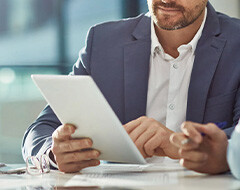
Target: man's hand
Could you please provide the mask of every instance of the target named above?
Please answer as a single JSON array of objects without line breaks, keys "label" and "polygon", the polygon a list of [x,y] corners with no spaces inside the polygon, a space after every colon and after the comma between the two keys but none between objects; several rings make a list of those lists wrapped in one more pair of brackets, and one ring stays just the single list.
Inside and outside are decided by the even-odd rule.
[{"label": "man's hand", "polygon": [[[183,166],[191,170],[203,173],[215,174],[225,172],[229,170],[226,157],[226,153],[228,142],[226,134],[214,124],[210,123],[205,125],[190,122],[186,122],[182,124],[181,129],[183,133],[175,133],[171,135],[170,139],[171,143],[179,149],[179,155],[181,159],[180,162]],[[203,136],[200,134],[202,133],[206,134]]]},{"label": "man's hand", "polygon": [[100,154],[97,150],[93,150],[92,147],[92,142],[91,140],[87,138],[79,139],[72,139],[71,136],[75,131],[76,128],[72,125],[67,124],[61,126],[55,130],[52,136],[53,142],[51,149],[51,151],[53,154],[56,162],[60,171],[65,172],[77,172],[84,168],[92,166],[95,166],[100,164],[99,160],[97,160]]},{"label": "man's hand", "polygon": [[143,156],[144,158],[151,157],[154,155],[159,156],[168,156],[172,158],[178,158],[178,149],[172,145],[171,144],[169,140],[170,135],[174,132],[167,128],[162,124],[154,119],[143,116],[124,125],[125,130],[126,130],[133,141]]}]

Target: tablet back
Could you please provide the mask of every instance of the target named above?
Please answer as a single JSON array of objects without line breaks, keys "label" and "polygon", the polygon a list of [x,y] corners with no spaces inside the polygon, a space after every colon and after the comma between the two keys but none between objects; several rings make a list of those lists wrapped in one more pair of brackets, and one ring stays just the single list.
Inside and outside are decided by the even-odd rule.
[{"label": "tablet back", "polygon": [[93,140],[93,147],[101,152],[99,159],[108,161],[129,163],[136,164],[143,164],[147,163],[123,127],[121,123],[104,97],[93,80],[90,76],[74,76],[52,75],[32,75],[33,80],[40,90],[42,94],[53,110],[61,122],[61,123],[65,124],[69,123],[75,125],[77,128],[75,134],[71,136],[77,138],[88,137]]}]

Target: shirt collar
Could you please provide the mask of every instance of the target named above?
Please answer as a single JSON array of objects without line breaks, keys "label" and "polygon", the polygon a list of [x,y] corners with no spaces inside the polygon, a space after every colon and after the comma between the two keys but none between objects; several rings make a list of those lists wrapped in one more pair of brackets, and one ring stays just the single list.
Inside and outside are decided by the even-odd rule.
[{"label": "shirt collar", "polygon": [[159,48],[163,49],[162,48],[162,47],[158,40],[157,36],[155,31],[154,24],[153,20],[151,18],[151,44],[152,42],[151,47],[151,55],[154,56],[155,56],[156,53],[155,50],[158,51],[159,51]]},{"label": "shirt collar", "polygon": [[[156,34],[153,20],[151,18],[151,42],[152,40],[151,49],[151,55],[154,56],[157,54],[155,53],[160,53],[160,52],[164,53],[164,51],[161,45],[158,40],[158,38]],[[207,8],[205,8],[205,12],[204,19],[198,31],[192,40],[187,44],[185,44],[179,47],[178,50],[182,48],[183,47],[191,47],[193,52],[195,52],[197,45],[198,41],[200,38],[202,34],[204,26],[206,21],[207,15]]]},{"label": "shirt collar", "polygon": [[205,26],[205,24],[207,16],[207,8],[205,8],[205,13],[203,22],[202,22],[201,26],[198,31],[194,37],[191,41],[191,42],[188,43],[192,46],[193,53],[194,52],[195,52],[197,45],[198,42],[202,34],[204,26]]}]

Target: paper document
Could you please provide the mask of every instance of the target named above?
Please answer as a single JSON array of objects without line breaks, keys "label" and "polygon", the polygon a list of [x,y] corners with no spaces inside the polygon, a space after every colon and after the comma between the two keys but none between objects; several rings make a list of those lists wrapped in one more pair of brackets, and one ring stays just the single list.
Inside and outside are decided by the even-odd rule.
[{"label": "paper document", "polygon": [[82,174],[76,175],[66,182],[64,186],[76,186],[80,184],[87,186],[102,186],[109,187],[107,186],[122,187],[142,187],[159,185],[166,184],[177,184],[178,182],[177,172],[174,171],[186,170],[176,162],[171,162],[169,163],[151,163],[144,165],[122,164],[101,164],[100,166],[88,168],[81,171]]},{"label": "paper document", "polygon": [[140,172],[162,172],[175,171],[184,170],[185,168],[181,166],[177,160],[174,160],[162,158],[154,161],[153,160],[153,164],[150,160],[149,163],[144,165],[130,164],[124,164],[108,163],[104,163],[96,167],[92,167],[84,169],[83,169],[81,173],[85,174],[96,173],[112,174],[113,173]]},{"label": "paper document", "polygon": [[82,186],[91,186],[110,187],[137,187],[156,186],[166,184],[177,184],[178,182],[178,177],[176,172],[172,172],[170,173],[166,172],[160,173],[156,172],[152,172],[150,173],[137,173],[117,174],[90,174],[76,175],[66,182],[64,185],[66,187],[73,186],[71,187]]},{"label": "paper document", "polygon": [[120,164],[104,163],[99,166],[87,168],[82,170],[80,174],[73,177],[64,184],[64,186],[76,186],[80,184],[87,186],[99,186],[130,187],[142,187],[166,184],[174,184],[178,183],[177,171],[186,170],[175,160],[168,159],[160,158],[162,159],[157,158],[157,159],[154,158],[147,161],[151,162],[145,165],[127,164]]}]

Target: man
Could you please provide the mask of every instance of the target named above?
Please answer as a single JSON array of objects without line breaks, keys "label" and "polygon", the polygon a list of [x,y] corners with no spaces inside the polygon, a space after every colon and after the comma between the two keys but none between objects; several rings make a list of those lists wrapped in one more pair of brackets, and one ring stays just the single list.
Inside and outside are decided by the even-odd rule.
[{"label": "man", "polygon": [[[195,123],[189,122],[185,122],[181,127],[183,133],[175,133],[171,135],[171,143],[179,148],[180,163],[187,168],[198,172],[215,174],[216,173],[224,172],[229,171],[229,165],[233,174],[236,178],[240,179],[240,148],[239,150],[240,142],[240,121],[239,123],[234,131],[231,139],[229,143],[226,134],[213,123],[205,124],[206,125]],[[206,134],[203,137],[202,133]],[[226,151],[228,146],[228,152]]]},{"label": "man", "polygon": [[[238,50],[240,46],[240,40],[236,39],[240,30],[240,22],[221,14],[217,14],[211,5],[207,0],[148,0],[150,15],[141,15],[135,18],[98,25],[90,29],[85,47],[80,53],[78,61],[73,68],[72,75],[91,75],[104,95],[136,145],[144,157],[159,156],[166,156],[179,159],[178,148],[170,143],[169,138],[172,133],[180,130],[180,126],[185,120],[201,123],[226,121],[228,124],[224,130],[229,137],[240,115],[240,99],[239,95],[240,67],[239,63],[240,57]],[[65,172],[72,172],[81,170],[82,168],[99,164],[98,157],[100,153],[96,150],[90,150],[93,143],[91,139],[70,139],[75,130],[74,126],[61,124],[49,106],[43,110],[37,121],[30,126],[25,135],[23,141],[23,156],[49,154],[52,160],[56,162],[58,169]]]}]

